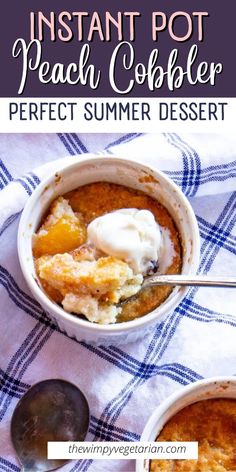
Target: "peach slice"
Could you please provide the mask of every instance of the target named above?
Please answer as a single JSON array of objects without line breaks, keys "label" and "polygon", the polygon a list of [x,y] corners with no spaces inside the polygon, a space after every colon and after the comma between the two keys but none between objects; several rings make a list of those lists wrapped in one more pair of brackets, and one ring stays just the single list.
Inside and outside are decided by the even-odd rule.
[{"label": "peach slice", "polygon": [[45,230],[41,231],[34,237],[33,252],[36,258],[40,257],[44,255],[55,255],[55,254],[68,252],[73,250],[79,246],[85,243],[87,238],[86,229],[85,225],[80,221],[69,215],[63,216]]}]

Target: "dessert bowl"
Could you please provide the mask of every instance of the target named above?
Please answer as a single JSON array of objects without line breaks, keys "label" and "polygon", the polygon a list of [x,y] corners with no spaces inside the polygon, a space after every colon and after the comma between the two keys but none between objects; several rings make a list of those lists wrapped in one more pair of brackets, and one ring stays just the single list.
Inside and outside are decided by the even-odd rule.
[{"label": "dessert bowl", "polygon": [[[223,376],[221,377],[213,377],[195,382],[175,392],[160,404],[148,420],[142,434],[140,441],[155,441],[168,421],[186,407],[200,401],[220,398],[223,399],[236,399],[236,378],[232,376],[230,377]],[[149,472],[150,468],[150,460],[141,459],[136,461],[136,472]],[[207,424],[207,417],[204,422]],[[191,441],[195,441],[194,437]]]},{"label": "dessert bowl", "polygon": [[157,323],[161,321],[174,310],[188,291],[188,287],[176,287],[162,304],[146,315],[129,321],[106,325],[96,324],[67,312],[60,306],[51,300],[41,288],[36,275],[32,250],[32,239],[51,203],[56,198],[84,185],[97,182],[106,182],[120,185],[143,192],[159,202],[165,207],[174,221],[180,235],[182,246],[182,274],[195,274],[198,268],[200,248],[198,227],[194,213],[187,199],[175,183],[160,171],[143,164],[137,160],[106,156],[99,157],[90,155],[82,158],[71,158],[67,160],[59,171],[47,177],[35,190],[27,202],[21,217],[18,234],[18,251],[20,263],[25,279],[32,293],[44,309],[47,314],[59,327],[63,331],[80,341],[84,341],[103,345],[120,344],[133,341],[141,337]]}]

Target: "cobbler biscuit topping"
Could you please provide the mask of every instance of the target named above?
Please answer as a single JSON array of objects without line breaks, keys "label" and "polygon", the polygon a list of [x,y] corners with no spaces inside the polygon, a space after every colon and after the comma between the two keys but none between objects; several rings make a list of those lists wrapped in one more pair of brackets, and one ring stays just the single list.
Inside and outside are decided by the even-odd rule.
[{"label": "cobbler biscuit topping", "polygon": [[[37,276],[42,287],[49,297],[66,311],[85,318],[92,322],[106,324],[129,320],[140,316],[162,302],[172,290],[168,287],[156,287],[139,292],[145,275],[158,271],[162,273],[178,273],[181,266],[181,245],[173,221],[165,208],[152,198],[142,193],[119,185],[102,182],[98,182],[80,187],[64,196],[60,196],[51,204],[48,214],[33,238],[33,251]],[[138,293],[136,300],[129,300],[121,307],[118,303]]]},{"label": "cobbler biscuit topping", "polygon": [[[61,304],[66,311],[84,315],[90,321],[105,324],[115,322],[121,308],[117,307],[118,302],[133,295],[139,291],[143,280],[142,273],[134,273],[133,269],[127,263],[120,259],[112,256],[107,256],[105,252],[97,251],[95,246],[83,245],[86,240],[86,228],[80,215],[74,213],[67,200],[60,196],[52,205],[50,214],[34,238],[34,253],[42,256],[36,259],[37,272],[41,281],[61,294]],[[82,242],[82,246],[76,249]],[[46,251],[47,255],[41,255]],[[72,253],[66,252],[70,249]],[[104,218],[110,215],[106,214]]]}]

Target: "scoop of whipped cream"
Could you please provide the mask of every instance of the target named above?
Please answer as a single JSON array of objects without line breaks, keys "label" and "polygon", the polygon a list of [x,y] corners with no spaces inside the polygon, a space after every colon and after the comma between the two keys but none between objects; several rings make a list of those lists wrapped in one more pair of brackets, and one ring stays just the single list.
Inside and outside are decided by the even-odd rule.
[{"label": "scoop of whipped cream", "polygon": [[140,273],[145,274],[150,267],[150,262],[158,260],[159,254],[161,247],[162,240],[160,228],[153,215],[149,210],[140,210],[132,208],[130,209],[121,209],[104,215],[95,219],[89,224],[87,229],[88,233],[88,240],[98,249],[111,256],[117,257],[128,263],[135,273]]}]

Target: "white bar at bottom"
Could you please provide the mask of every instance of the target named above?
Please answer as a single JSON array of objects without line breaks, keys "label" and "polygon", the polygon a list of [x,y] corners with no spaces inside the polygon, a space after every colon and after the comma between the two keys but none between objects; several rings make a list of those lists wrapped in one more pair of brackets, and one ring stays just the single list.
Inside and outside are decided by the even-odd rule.
[{"label": "white bar at bottom", "polygon": [[198,442],[48,442],[48,459],[130,459],[176,459],[180,460],[187,459],[198,459]]}]

